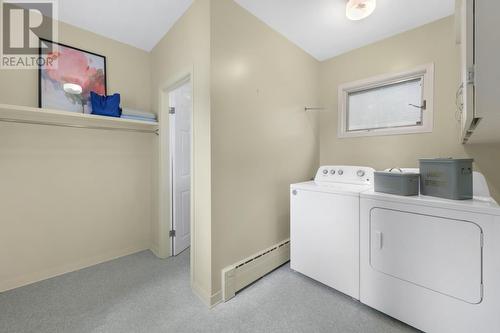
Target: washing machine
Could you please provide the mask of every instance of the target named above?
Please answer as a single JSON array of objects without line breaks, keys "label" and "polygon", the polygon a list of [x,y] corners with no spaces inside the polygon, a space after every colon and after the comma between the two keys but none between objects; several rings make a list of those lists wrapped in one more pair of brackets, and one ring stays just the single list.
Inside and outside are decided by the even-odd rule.
[{"label": "washing machine", "polygon": [[377,193],[371,190],[361,193],[360,207],[360,301],[367,305],[426,332],[447,333],[485,333],[500,332],[500,207],[490,196],[483,176],[476,174],[474,186],[476,192],[482,195],[466,201],[456,201],[424,196],[406,197]]},{"label": "washing machine", "polygon": [[372,188],[374,170],[368,167],[346,166],[322,166],[318,171],[313,181],[291,185],[291,265],[292,269],[350,296],[359,300],[359,221],[360,193]]}]

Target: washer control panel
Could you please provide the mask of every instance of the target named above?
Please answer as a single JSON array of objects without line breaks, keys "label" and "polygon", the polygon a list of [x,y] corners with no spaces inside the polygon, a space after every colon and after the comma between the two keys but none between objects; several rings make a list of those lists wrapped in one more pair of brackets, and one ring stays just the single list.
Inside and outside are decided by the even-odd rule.
[{"label": "washer control panel", "polygon": [[372,184],[373,181],[374,169],[369,167],[347,166],[321,166],[318,171],[315,178],[315,181],[320,182],[336,182],[341,183],[364,184]]}]

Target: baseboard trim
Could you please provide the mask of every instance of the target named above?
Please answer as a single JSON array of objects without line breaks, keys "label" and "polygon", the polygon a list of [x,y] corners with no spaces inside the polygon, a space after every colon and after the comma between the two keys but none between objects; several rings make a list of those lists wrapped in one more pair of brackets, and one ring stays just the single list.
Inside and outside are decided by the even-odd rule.
[{"label": "baseboard trim", "polygon": [[210,307],[210,303],[211,301],[209,293],[199,286],[194,282],[193,282],[191,286],[193,292],[206,306]]},{"label": "baseboard trim", "polygon": [[154,246],[152,246],[148,249],[158,258],[162,258],[163,259],[160,255],[158,247]]},{"label": "baseboard trim", "polygon": [[284,264],[290,260],[290,240],[288,239],[257,253],[239,262],[222,269],[222,300],[225,302],[234,297],[237,292],[262,277]]},{"label": "baseboard trim", "polygon": [[74,263],[63,265],[49,269],[20,276],[4,281],[0,281],[0,292],[4,292],[10,290],[25,286],[48,279],[68,273],[76,271],[109,261],[113,260],[136,253],[150,250],[149,244],[145,245],[141,245],[115,251],[112,251],[105,254],[84,259]]},{"label": "baseboard trim", "polygon": [[219,291],[212,295],[211,298],[211,303],[210,307],[212,308],[221,303],[223,299],[222,298],[222,290],[219,290]]},{"label": "baseboard trim", "polygon": [[222,291],[219,291],[214,294],[210,295],[210,293],[204,290],[199,286],[193,282],[192,286],[192,290],[193,292],[207,307],[212,308],[218,304],[222,302]]}]

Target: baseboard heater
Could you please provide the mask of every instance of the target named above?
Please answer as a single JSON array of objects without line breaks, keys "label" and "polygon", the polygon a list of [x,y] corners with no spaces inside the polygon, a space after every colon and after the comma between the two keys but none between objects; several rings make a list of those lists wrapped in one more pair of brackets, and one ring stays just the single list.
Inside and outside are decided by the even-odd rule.
[{"label": "baseboard heater", "polygon": [[290,240],[288,239],[245,259],[233,265],[227,267],[222,270],[222,294],[224,303],[234,297],[237,292],[290,260]]}]

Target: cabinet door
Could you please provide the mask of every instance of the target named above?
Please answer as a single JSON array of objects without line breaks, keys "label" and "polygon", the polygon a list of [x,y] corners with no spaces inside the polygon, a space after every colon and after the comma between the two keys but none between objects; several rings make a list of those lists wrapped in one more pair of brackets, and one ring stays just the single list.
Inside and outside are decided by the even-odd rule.
[{"label": "cabinet door", "polygon": [[414,284],[424,288],[474,304],[480,303],[482,299],[482,232],[479,226],[470,222],[380,208],[374,208],[370,214],[370,264],[373,269],[385,274]]},{"label": "cabinet door", "polygon": [[[481,124],[481,128],[485,127],[485,130],[490,132],[494,136],[498,131],[498,127],[500,124],[500,68],[499,64],[500,50],[499,18],[500,4],[498,0],[493,1],[475,0],[474,9],[474,47],[475,81],[475,117],[483,118],[486,124]],[[500,138],[497,134],[496,139]]]},{"label": "cabinet door", "polygon": [[497,62],[500,57],[500,35],[498,31],[498,13],[500,9],[500,1],[466,0],[462,0],[461,10],[462,50],[462,92],[459,98],[463,106],[462,115],[462,143],[500,143],[500,133],[498,129],[500,125],[500,87],[498,83],[500,78],[500,67]]},{"label": "cabinet door", "polygon": [[471,133],[468,131],[472,130],[472,126],[475,116],[474,93],[475,95],[474,78],[474,50],[475,46],[474,37],[474,0],[463,0],[461,8],[461,78],[462,76],[461,95],[462,100],[461,103],[463,108],[461,116],[462,130],[462,139],[467,140]]}]

